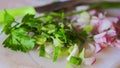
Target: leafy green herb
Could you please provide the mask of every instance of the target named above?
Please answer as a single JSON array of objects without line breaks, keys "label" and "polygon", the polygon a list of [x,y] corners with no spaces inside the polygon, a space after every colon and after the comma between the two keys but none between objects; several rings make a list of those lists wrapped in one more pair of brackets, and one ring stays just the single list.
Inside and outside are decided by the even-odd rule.
[{"label": "leafy green herb", "polygon": [[[34,16],[36,15],[30,14],[26,14],[21,21],[22,22],[16,22],[14,18],[9,14],[8,14],[6,10],[5,17],[5,25],[3,31],[8,36],[4,42],[3,43],[4,47],[10,48],[11,49],[17,51],[27,52],[35,48],[39,48],[39,56],[53,58],[54,63],[56,60],[57,62],[58,57],[64,55],[69,55],[71,48],[72,46],[73,48],[74,44],[82,44],[79,42],[82,42],[84,36],[85,39],[87,35],[86,31],[84,31],[79,34],[74,30],[71,23],[68,22],[70,22],[70,18],[69,20],[64,13],[57,13],[53,12],[46,14],[43,15],[39,17]],[[81,63],[81,58],[79,57],[72,57],[71,62],[72,63],[77,65]],[[49,46],[53,47],[50,49],[53,49],[52,56],[45,50],[47,46],[48,48]],[[51,43],[51,45],[47,45],[47,43]],[[5,26],[9,26],[9,28],[7,27]],[[81,47],[80,45],[77,46]],[[76,62],[74,61],[75,59],[76,61]],[[80,35],[80,38],[79,36]]]},{"label": "leafy green herb", "polygon": [[5,48],[6,47],[7,47],[13,50],[18,51],[18,50],[23,52],[27,52],[32,49],[33,49],[35,44],[34,41],[36,41],[32,38],[26,35],[26,30],[25,32],[24,28],[18,28],[20,29],[12,30],[12,31],[6,40],[3,42]]},{"label": "leafy green herb", "polygon": [[3,31],[5,34],[9,34],[12,28],[12,23],[16,21],[15,20],[10,14],[9,15],[5,9],[4,20],[4,27]]}]

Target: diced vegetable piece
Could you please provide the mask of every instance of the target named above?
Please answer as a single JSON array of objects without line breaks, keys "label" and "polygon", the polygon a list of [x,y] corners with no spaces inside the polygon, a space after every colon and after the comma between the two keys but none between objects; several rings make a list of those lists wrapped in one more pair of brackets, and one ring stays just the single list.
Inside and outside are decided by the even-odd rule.
[{"label": "diced vegetable piece", "polygon": [[85,50],[84,47],[80,53],[79,57],[83,59],[84,59],[85,54]]},{"label": "diced vegetable piece", "polygon": [[78,57],[71,56],[70,61],[69,62],[76,65],[80,65],[82,63],[82,59]]},{"label": "diced vegetable piece", "polygon": [[67,58],[68,62],[70,60],[71,56],[77,56],[79,52],[79,48],[78,48],[77,44],[75,44],[73,49],[69,56]]},{"label": "diced vegetable piece", "polygon": [[61,48],[59,47],[61,46],[55,46],[54,49],[54,56],[53,61],[55,62],[57,60],[60,53]]},{"label": "diced vegetable piece", "polygon": [[44,57],[45,55],[45,46],[43,45],[40,46],[39,56],[40,56]]},{"label": "diced vegetable piece", "polygon": [[78,19],[77,20],[77,21],[81,27],[82,28],[83,28],[89,24],[90,18],[90,14],[89,16],[88,12],[83,12],[80,14],[80,18]]}]

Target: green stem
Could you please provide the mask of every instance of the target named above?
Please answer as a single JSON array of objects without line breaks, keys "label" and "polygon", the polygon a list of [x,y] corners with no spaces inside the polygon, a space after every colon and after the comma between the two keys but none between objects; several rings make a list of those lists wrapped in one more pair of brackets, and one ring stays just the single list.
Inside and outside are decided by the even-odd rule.
[{"label": "green stem", "polygon": [[96,8],[120,8],[120,2],[99,2],[101,3],[90,4],[90,7],[91,9]]},{"label": "green stem", "polygon": [[[87,10],[83,10],[86,11],[88,11],[92,9],[99,8],[120,8],[120,2],[100,2],[96,3],[84,3],[80,5],[90,5],[90,8]],[[71,16],[79,14],[84,11],[77,11],[79,12],[73,12],[69,14],[65,15],[67,16]]]}]

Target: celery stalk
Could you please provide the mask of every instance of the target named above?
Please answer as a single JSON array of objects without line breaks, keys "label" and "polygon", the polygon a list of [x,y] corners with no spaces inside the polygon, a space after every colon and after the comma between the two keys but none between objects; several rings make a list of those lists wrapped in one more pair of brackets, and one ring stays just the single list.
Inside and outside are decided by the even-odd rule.
[{"label": "celery stalk", "polygon": [[[15,8],[9,9],[4,9],[7,10],[7,11],[10,15],[14,17],[21,16],[22,16],[28,13],[31,14],[35,14],[36,13],[35,9],[31,6],[26,6],[28,7]],[[0,23],[3,22],[4,18],[4,10],[0,10]]]}]

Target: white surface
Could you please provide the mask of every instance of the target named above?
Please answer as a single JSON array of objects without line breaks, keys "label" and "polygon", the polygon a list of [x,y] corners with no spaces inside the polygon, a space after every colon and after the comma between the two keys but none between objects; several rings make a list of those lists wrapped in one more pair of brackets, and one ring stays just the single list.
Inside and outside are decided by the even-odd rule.
[{"label": "white surface", "polygon": [[[5,49],[2,45],[2,43],[5,37],[4,35],[0,35],[0,68],[38,68],[39,65],[36,65],[33,61],[29,56],[30,55],[19,52],[15,52],[6,48]],[[41,67],[40,66],[40,68],[41,68]]]},{"label": "white surface", "polygon": [[[56,63],[53,63],[52,60],[46,59],[45,59],[38,57],[38,55],[36,51],[32,51],[31,50],[30,55],[33,55],[31,56],[33,57],[29,56],[28,52],[27,54],[26,54],[19,52],[15,52],[6,48],[3,47],[2,43],[5,37],[4,35],[0,35],[0,68],[65,68],[65,61],[67,60],[63,59],[61,60]],[[100,53],[96,55],[97,61],[96,63],[91,66],[88,66],[82,65],[81,68],[120,68],[120,49],[112,48],[109,47],[105,49]],[[19,7],[29,5],[37,6],[38,5],[44,5],[44,3],[39,0],[0,0],[0,9],[9,8],[15,7]],[[44,0],[44,2],[46,1],[50,1],[49,3],[53,1],[51,0]],[[118,9],[116,12],[112,12],[114,13],[119,12]],[[32,59],[30,58],[34,58]]]},{"label": "white surface", "polygon": [[[60,58],[58,62],[54,63],[53,64],[52,60],[47,59],[43,58],[40,58],[38,55],[37,51],[31,51],[30,54],[31,55],[30,57],[28,53],[26,54],[19,52],[15,52],[6,48],[3,47],[2,44],[1,44],[0,45],[0,68],[65,68],[66,60],[67,59],[62,58],[64,59]],[[81,68],[120,68],[120,49],[107,47],[107,48],[102,51],[98,54],[96,55],[97,61],[96,63],[91,66],[88,66],[82,65]],[[0,37],[0,43],[1,43],[2,43],[5,37],[6,36],[2,35]]]}]

